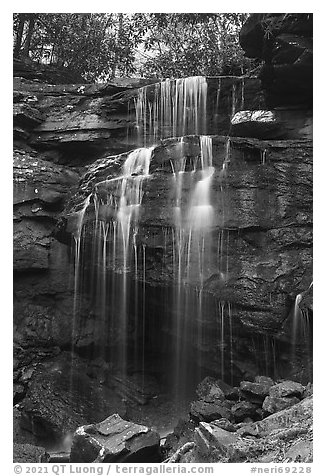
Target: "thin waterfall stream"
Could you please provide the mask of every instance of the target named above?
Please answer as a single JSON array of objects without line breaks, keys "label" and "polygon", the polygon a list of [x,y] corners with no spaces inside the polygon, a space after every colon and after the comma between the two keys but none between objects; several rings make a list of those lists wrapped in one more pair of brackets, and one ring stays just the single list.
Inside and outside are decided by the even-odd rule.
[{"label": "thin waterfall stream", "polygon": [[[150,178],[149,170],[154,147],[145,147],[149,141],[154,142],[163,137],[179,137],[178,159],[171,161],[173,180],[172,185],[174,226],[173,231],[173,271],[175,284],[173,302],[174,326],[173,366],[175,370],[173,380],[176,398],[181,395],[189,380],[195,380],[188,373],[189,360],[193,360],[193,345],[200,349],[203,345],[203,296],[205,280],[210,276],[210,268],[215,259],[212,244],[212,232],[216,224],[211,199],[211,185],[215,170],[213,163],[212,138],[203,134],[206,129],[207,82],[202,76],[175,80],[165,80],[155,86],[154,102],[147,99],[146,87],[140,89],[135,105],[137,134],[142,147],[129,153],[121,166],[120,176],[96,183],[92,194],[85,199],[78,216],[78,236],[76,240],[75,267],[75,302],[77,302],[78,286],[80,278],[80,244],[82,237],[83,221],[92,200],[95,211],[95,220],[93,233],[93,275],[96,305],[100,310],[103,331],[109,326],[112,333],[119,333],[119,346],[110,357],[124,377],[128,374],[128,328],[133,325],[130,321],[132,314],[136,328],[134,357],[141,360],[144,368],[146,288],[146,245],[138,246],[137,237],[139,222],[142,212],[143,182]],[[199,157],[190,164],[184,151],[184,137],[190,134],[197,134],[199,142]],[[107,317],[110,300],[114,302],[117,317]],[[189,190],[188,194],[183,189],[185,177]],[[201,357],[199,352],[196,358],[199,367]],[[143,282],[141,292],[136,282]],[[113,271],[113,275],[109,279],[106,274]],[[103,350],[109,343],[102,342]],[[190,288],[195,281],[195,290]],[[130,308],[132,301],[136,309]],[[106,351],[102,350],[103,358]],[[134,287],[130,280],[135,282]]]},{"label": "thin waterfall stream", "polygon": [[[231,303],[227,300],[209,297],[210,282],[217,277],[222,286],[226,286],[229,278],[229,250],[230,230],[223,226],[228,212],[226,207],[229,169],[232,159],[232,140],[225,136],[224,151],[218,158],[214,152],[212,136],[207,135],[207,83],[205,77],[192,77],[182,79],[163,81],[154,85],[154,94],[148,95],[147,87],[140,88],[134,101],[135,127],[139,148],[114,158],[121,168],[119,174],[94,182],[92,193],[85,198],[77,215],[77,231],[75,237],[75,288],[73,338],[74,343],[83,292],[88,284],[91,290],[94,312],[100,315],[101,329],[97,329],[101,357],[111,363],[122,380],[127,378],[132,368],[141,373],[143,385],[146,372],[148,346],[157,346],[167,353],[167,365],[173,369],[168,384],[177,401],[187,395],[205,374],[204,356],[208,341],[214,337],[216,349],[216,373],[232,385],[234,372],[233,368],[238,347]],[[148,315],[153,289],[147,275],[151,265],[151,247],[147,248],[148,237],[143,236],[142,221],[150,205],[143,199],[148,185],[156,176],[156,155],[162,140],[173,140],[173,152],[170,157],[170,202],[171,226],[165,230],[162,263],[163,269],[170,253],[172,258],[173,289],[161,302],[162,308],[159,312],[171,324],[167,334],[159,335],[160,324]],[[230,100],[232,114],[236,113],[236,103],[244,104],[244,81],[240,90],[232,86]],[[83,255],[83,233],[91,236],[91,261],[83,271]],[[267,363],[269,350],[275,344],[263,341],[263,351]],[[194,156],[189,154],[189,137],[199,150]],[[216,112],[221,92],[221,79],[217,79]],[[265,166],[267,151],[266,147],[261,153],[261,166]],[[214,321],[214,330],[208,331],[207,323]],[[214,180],[219,186],[218,194],[212,185]],[[96,218],[88,221],[88,213]],[[157,343],[149,345],[151,337]],[[254,346],[261,345],[254,340]],[[296,304],[294,314],[298,314]]]}]

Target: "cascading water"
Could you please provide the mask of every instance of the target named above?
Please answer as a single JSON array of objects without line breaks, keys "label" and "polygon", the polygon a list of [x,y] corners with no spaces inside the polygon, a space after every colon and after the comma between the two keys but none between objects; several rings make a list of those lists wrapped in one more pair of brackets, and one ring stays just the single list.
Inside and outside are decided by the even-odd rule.
[{"label": "cascading water", "polygon": [[[154,98],[149,98],[146,87],[140,89],[135,105],[137,134],[140,146],[155,142],[160,138],[178,136],[177,151],[178,160],[171,160],[173,177],[172,188],[174,199],[172,232],[174,288],[173,302],[174,366],[174,385],[176,396],[182,394],[188,380],[195,381],[199,378],[189,366],[189,361],[196,361],[197,368],[201,367],[201,350],[205,345],[203,328],[205,282],[212,274],[216,259],[216,250],[213,245],[217,222],[211,198],[211,188],[214,175],[212,137],[206,136],[207,81],[204,77],[193,77],[175,80],[167,80],[155,85]],[[154,147],[142,147],[129,153],[122,166],[120,176],[96,183],[92,195],[86,199],[79,217],[75,275],[77,296],[80,290],[80,241],[85,215],[92,201],[95,217],[91,230],[92,244],[90,269],[93,306],[100,319],[99,336],[101,355],[114,363],[123,376],[127,375],[128,359],[131,355],[130,346],[130,326],[134,335],[134,359],[140,359],[144,368],[146,304],[146,248],[144,244],[138,247],[137,238],[143,195],[143,181],[149,177],[149,167]],[[225,361],[226,317],[229,323],[230,345],[232,349],[232,326],[230,305],[226,302],[219,305],[217,309],[220,332],[221,375],[224,375]],[[197,159],[189,162],[184,146],[184,136],[193,134],[198,136],[200,152]],[[223,249],[225,238],[222,224],[225,218],[219,217],[217,258],[221,275],[225,280],[227,273],[222,264]],[[223,181],[230,158],[230,143],[228,139],[222,169],[219,173]],[[217,107],[222,84],[219,79],[216,100]],[[232,111],[235,107],[236,91],[232,88]]]},{"label": "cascading water", "polygon": [[[92,201],[95,214],[95,221],[91,231],[92,235],[91,272],[92,299],[100,317],[101,326],[99,339],[100,341],[101,357],[105,358],[111,344],[114,350],[109,357],[121,374],[126,376],[127,370],[127,339],[129,321],[132,314],[137,321],[136,310],[130,309],[129,302],[132,289],[128,278],[132,272],[137,280],[139,272],[138,262],[142,255],[145,260],[145,248],[137,245],[138,222],[140,217],[143,194],[143,181],[149,177],[149,169],[153,148],[141,148],[130,152],[122,166],[121,176],[96,183],[93,192],[85,201],[81,210],[78,214],[76,245],[75,276],[75,303],[82,292],[79,281],[82,274],[80,267],[80,242],[83,228],[88,229],[85,217]],[[108,318],[109,309],[115,309],[118,317]],[[107,337],[116,338],[118,345],[106,341]]]},{"label": "cascading water", "polygon": [[[144,179],[148,177],[149,173],[149,166],[153,148],[142,148],[134,151],[129,154],[123,166],[123,174],[121,178],[120,189],[120,199],[117,214],[117,222],[118,226],[114,229],[113,243],[117,246],[122,246],[123,266],[123,272],[120,313],[121,338],[120,355],[119,360],[122,374],[126,376],[127,370],[127,344],[128,322],[128,311],[127,307],[128,303],[127,274],[128,270],[131,265],[131,260],[133,260],[135,276],[138,276],[138,262],[136,237],[138,232],[138,224],[140,213],[140,208],[143,196],[142,185]],[[143,249],[143,254],[145,257],[145,249]]]},{"label": "cascading water", "polygon": [[74,346],[76,326],[76,322],[77,316],[79,311],[77,298],[78,298],[80,284],[79,281],[80,276],[81,256],[81,252],[82,234],[84,222],[84,217],[87,209],[90,203],[91,197],[91,193],[84,201],[80,210],[76,214],[76,230],[74,236],[73,235],[74,241],[75,262],[74,281],[74,305],[73,314],[72,337],[72,346]]},{"label": "cascading water", "polygon": [[[211,235],[214,225],[214,211],[210,198],[212,178],[216,169],[213,166],[212,141],[211,137],[201,135],[199,139],[200,147],[200,158],[193,166],[192,170],[186,172],[186,159],[183,152],[183,138],[180,142],[180,157],[177,163],[172,164],[174,195],[174,233],[173,248],[175,288],[174,307],[176,315],[175,330],[176,339],[175,354],[175,379],[174,386],[177,396],[184,390],[183,386],[187,380],[187,363],[194,348],[199,349],[202,345],[202,304],[202,296],[205,280],[209,275],[213,259],[212,252],[212,239]],[[190,183],[190,197],[188,202],[184,202],[183,185],[185,181]],[[196,298],[190,295],[189,284],[197,283]],[[200,366],[200,352],[196,360]]]},{"label": "cascading water", "polygon": [[305,366],[300,368],[302,373],[306,367],[310,379],[312,379],[312,375],[309,362],[307,360],[312,353],[312,328],[313,330],[311,315],[306,306],[301,304],[306,295],[309,293],[313,284],[312,281],[308,288],[297,295],[291,312],[292,316],[290,321],[291,325],[291,362],[295,363],[299,363],[299,368],[305,360]]},{"label": "cascading water", "polygon": [[[222,157],[215,157],[212,136],[206,135],[207,83],[205,78],[194,77],[177,80],[166,80],[154,86],[154,96],[150,97],[147,88],[141,88],[135,102],[137,135],[141,147],[129,153],[122,164],[120,176],[96,182],[91,195],[85,200],[79,213],[75,249],[76,258],[75,289],[77,295],[83,286],[92,288],[92,306],[100,318],[99,338],[102,358],[109,360],[123,377],[127,376],[130,362],[138,362],[144,373],[146,338],[146,327],[151,317],[147,315],[148,295],[147,271],[150,267],[150,254],[139,234],[143,208],[144,184],[149,178],[149,168],[156,146],[144,147],[166,137],[175,137],[170,161],[172,170],[171,187],[172,203],[171,226],[164,231],[162,267],[168,269],[168,256],[171,251],[174,283],[172,294],[172,311],[168,303],[162,313],[166,317],[170,312],[172,324],[168,332],[171,342],[167,347],[173,355],[173,386],[176,397],[185,393],[188,381],[197,382],[201,376],[194,368],[201,369],[207,338],[207,316],[212,314],[216,332],[216,373],[232,383],[233,373],[232,367],[236,348],[236,337],[233,331],[232,308],[228,300],[208,302],[206,287],[216,270],[223,285],[229,280],[229,265],[228,249],[230,232],[224,227],[226,211],[225,206],[231,158],[231,140],[227,137]],[[82,232],[92,235],[91,261],[88,265],[90,280],[81,279]],[[237,88],[233,86],[228,104],[233,114],[238,104]],[[217,80],[216,105],[221,96],[221,81]],[[190,144],[199,152],[189,152],[188,135],[195,135]],[[96,218],[89,224],[86,218],[90,209]],[[263,149],[261,157],[262,165],[266,160],[267,150]],[[75,298],[75,315],[81,307]],[[244,101],[244,89],[242,81],[241,105]],[[214,180],[214,201],[212,190]]]},{"label": "cascading water", "polygon": [[308,293],[313,285],[312,281],[307,289],[296,296],[293,308],[292,333],[292,344],[295,351],[295,346],[299,343],[303,341],[305,342],[309,341],[310,335],[310,326],[309,317],[305,309],[301,309],[300,304],[305,295]]},{"label": "cascading water", "polygon": [[135,103],[136,119],[136,126],[139,144],[144,145],[156,143],[158,139],[169,137],[178,137],[193,134],[197,135],[206,133],[206,116],[207,94],[207,85],[206,78],[199,76],[173,80],[167,79],[155,85],[154,100],[149,100],[146,87],[140,89]]}]

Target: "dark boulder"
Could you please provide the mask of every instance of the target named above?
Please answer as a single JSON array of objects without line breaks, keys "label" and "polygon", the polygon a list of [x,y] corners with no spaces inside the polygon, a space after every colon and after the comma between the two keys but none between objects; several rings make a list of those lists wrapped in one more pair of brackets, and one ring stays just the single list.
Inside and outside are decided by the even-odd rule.
[{"label": "dark boulder", "polygon": [[231,400],[239,400],[240,396],[239,391],[239,387],[234,387],[230,385],[219,379],[218,378],[217,382],[224,394],[226,399]]},{"label": "dark boulder", "polygon": [[190,408],[190,417],[196,421],[201,421],[210,422],[217,419],[224,418],[229,419],[231,415],[230,410],[222,403],[224,402],[218,403],[208,403],[199,399],[198,401],[192,402]]},{"label": "dark boulder", "polygon": [[225,399],[225,396],[223,391],[219,385],[217,380],[211,377],[206,377],[198,386],[196,390],[197,396],[198,394],[199,399],[203,400],[209,403],[219,402]]},{"label": "dark boulder", "polygon": [[144,426],[123,420],[118,414],[113,414],[105,420],[97,424],[86,425],[78,428],[73,437],[70,459],[71,463],[85,463],[96,462],[107,463],[111,462],[132,463],[160,462],[160,437],[158,433]]},{"label": "dark boulder", "polygon": [[231,407],[231,414],[235,421],[235,422],[239,422],[243,421],[247,417],[251,418],[255,418],[256,416],[256,411],[259,407],[259,405],[249,402],[245,401],[241,401]]},{"label": "dark boulder", "polygon": [[264,401],[262,407],[263,411],[267,414],[272,414],[280,411],[290,407],[296,404],[300,401],[297,397],[285,397],[267,396]]},{"label": "dark boulder", "polygon": [[285,380],[271,387],[269,393],[271,397],[296,397],[300,398],[303,396],[305,389],[303,385],[297,382],[294,382],[289,380]]},{"label": "dark boulder", "polygon": [[269,393],[270,387],[271,389],[272,384],[260,383],[254,382],[250,382],[242,381],[240,384],[240,389],[243,396],[249,400],[256,399],[263,401],[263,400]]}]

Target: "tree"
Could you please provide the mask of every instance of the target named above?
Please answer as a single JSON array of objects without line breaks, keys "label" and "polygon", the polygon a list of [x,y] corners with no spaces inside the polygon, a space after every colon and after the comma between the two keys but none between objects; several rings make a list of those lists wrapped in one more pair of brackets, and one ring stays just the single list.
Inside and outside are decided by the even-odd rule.
[{"label": "tree", "polygon": [[29,57],[35,61],[61,65],[69,68],[80,74],[87,80],[104,80],[116,77],[138,75],[161,78],[197,75],[242,74],[247,65],[238,42],[238,33],[245,18],[246,14],[197,14],[193,13],[171,14],[134,14],[92,13],[24,14],[14,14],[14,56]]},{"label": "tree", "polygon": [[33,35],[35,24],[37,18],[37,14],[14,14],[14,30],[16,28],[16,40],[14,44],[14,55],[28,57],[30,48],[31,40]]},{"label": "tree", "polygon": [[87,13],[85,14],[33,14],[29,16],[25,14],[14,14],[14,34],[15,38],[14,49],[14,56],[29,57],[35,61],[63,65],[81,74],[86,80],[93,80],[103,77],[113,77],[117,74],[122,75],[129,75],[134,73],[134,59],[138,36],[133,31],[131,22],[126,14],[99,14]]},{"label": "tree", "polygon": [[249,66],[249,61],[245,58],[242,50],[239,45],[238,38],[240,29],[248,14],[147,14],[147,26],[148,34],[144,42],[145,51],[150,52],[152,57],[144,64],[144,70],[160,77],[180,77],[192,75],[201,75],[242,74]]}]

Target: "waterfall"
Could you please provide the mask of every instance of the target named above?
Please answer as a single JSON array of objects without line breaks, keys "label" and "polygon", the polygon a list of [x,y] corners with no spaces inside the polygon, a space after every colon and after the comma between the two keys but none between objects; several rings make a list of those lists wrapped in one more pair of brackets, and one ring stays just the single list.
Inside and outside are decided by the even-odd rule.
[{"label": "waterfall", "polygon": [[292,332],[292,343],[295,352],[295,346],[302,341],[307,342],[310,337],[310,333],[309,326],[310,328],[309,317],[306,309],[300,307],[300,304],[305,295],[308,293],[313,285],[313,282],[311,282],[308,288],[296,296],[295,301],[293,307]]},{"label": "waterfall", "polygon": [[154,96],[152,100],[148,97],[148,87],[140,88],[135,102],[136,122],[136,127],[139,145],[144,145],[156,143],[160,139],[168,137],[178,137],[192,134],[197,135],[206,133],[207,82],[205,77],[197,76],[173,80],[167,79],[155,85]]},{"label": "waterfall", "polygon": [[[77,326],[80,309],[80,303],[79,299],[81,294],[81,277],[83,276],[81,264],[82,259],[81,255],[82,243],[82,236],[84,224],[84,218],[87,210],[90,204],[92,194],[89,194],[82,203],[80,210],[76,212],[75,217],[76,222],[75,231],[73,235],[74,243],[74,288],[73,311],[72,321],[71,338],[71,342],[72,350],[74,350],[76,337]],[[71,355],[70,380],[70,389],[73,390],[73,352]]]},{"label": "waterfall", "polygon": [[[211,184],[215,169],[212,165],[212,139],[207,136],[200,136],[200,163],[195,164],[192,172],[185,172],[186,159],[182,154],[179,163],[172,165],[174,194],[175,199],[174,214],[175,231],[174,242],[174,256],[177,281],[179,284],[184,277],[189,278],[194,270],[198,276],[201,288],[203,284],[203,272],[205,252],[205,242],[210,231],[214,224],[214,213],[210,198]],[[182,187],[185,173],[190,176],[191,183],[189,204],[183,204]],[[193,265],[193,260],[197,261],[197,266]],[[183,142],[181,140],[181,155],[182,153],[182,146]]]},{"label": "waterfall", "polygon": [[80,277],[81,259],[81,250],[82,234],[84,223],[84,219],[86,211],[90,203],[91,197],[90,193],[83,202],[81,208],[76,214],[76,230],[73,237],[74,239],[75,263],[74,266],[74,304],[73,313],[72,336],[72,346],[74,346],[75,335],[76,329],[76,323],[78,312],[78,299],[80,283],[79,281]]},{"label": "waterfall", "polygon": [[[121,298],[120,317],[121,333],[122,339],[120,351],[121,354],[119,359],[121,371],[123,375],[127,375],[127,351],[128,329],[128,301],[127,272],[131,265],[133,259],[134,271],[136,279],[138,275],[137,246],[136,239],[138,231],[138,224],[140,213],[140,208],[143,196],[143,189],[142,191],[143,180],[149,176],[149,169],[153,148],[139,148],[129,154],[123,166],[123,174],[121,180],[120,201],[117,214],[118,228],[118,244],[121,243],[123,252],[123,276]],[[143,250],[144,256],[146,252]]]},{"label": "waterfall", "polygon": [[[183,152],[183,139],[180,140],[180,157],[176,164],[172,164],[174,195],[175,199],[174,214],[174,222],[175,226],[173,244],[174,278],[175,282],[174,305],[176,316],[175,327],[174,331],[176,336],[175,359],[175,372],[174,387],[177,395],[183,392],[182,384],[187,380],[187,362],[193,353],[192,347],[199,349],[202,344],[202,334],[203,294],[204,282],[207,278],[212,260],[212,239],[211,234],[214,224],[214,213],[210,195],[212,178],[216,169],[213,167],[212,138],[207,136],[199,136],[200,158],[194,165],[192,170],[186,172],[186,158]],[[189,203],[184,203],[183,184],[185,179],[190,179],[190,194]],[[189,287],[190,283],[197,283],[196,299],[190,297]],[[197,355],[198,364],[201,356]]]},{"label": "waterfall", "polygon": [[[99,317],[100,326],[94,326],[94,340],[99,343],[98,355],[109,361],[123,378],[127,376],[131,363],[141,368],[144,376],[146,340],[150,335],[152,317],[147,314],[147,306],[150,301],[150,287],[151,249],[147,245],[147,237],[140,234],[143,209],[144,185],[151,177],[149,172],[151,161],[160,150],[155,144],[161,139],[174,137],[172,153],[169,157],[172,174],[166,181],[171,184],[168,201],[171,206],[171,223],[164,232],[164,244],[162,248],[162,267],[173,279],[172,291],[165,291],[170,303],[163,302],[162,314],[173,321],[167,333],[167,353],[174,354],[171,361],[173,386],[176,397],[182,396],[189,381],[197,382],[201,376],[193,367],[202,368],[202,355],[211,336],[207,336],[206,320],[211,318],[217,352],[216,372],[223,378],[232,378],[232,366],[236,349],[233,328],[231,304],[226,300],[208,297],[207,286],[217,278],[223,285],[228,279],[228,259],[229,231],[224,229],[227,182],[231,158],[231,141],[228,137],[221,157],[216,156],[218,149],[207,132],[207,79],[199,76],[174,80],[168,79],[154,85],[140,88],[135,100],[136,128],[139,147],[125,155],[114,157],[114,163],[120,163],[120,175],[96,181],[90,196],[84,202],[79,213],[76,236],[75,303],[84,290],[90,294],[92,312]],[[238,106],[238,88],[233,85],[228,102],[232,115]],[[213,103],[216,107],[216,124],[218,117],[219,100],[223,100],[221,79],[218,79]],[[91,251],[81,246],[82,230],[92,237]],[[88,208],[94,212],[94,221],[84,220]],[[244,83],[241,82],[241,102],[244,102]],[[213,180],[218,187],[212,200]],[[82,266],[90,278],[84,278]],[[263,164],[266,158],[265,149],[262,153]],[[76,304],[74,314],[82,308]],[[194,135],[190,146],[188,135]],[[156,161],[153,168],[153,178],[155,178]],[[84,252],[85,263],[80,260]]]},{"label": "waterfall", "polygon": [[[136,281],[139,274],[139,256],[143,255],[145,260],[145,249],[137,244],[138,225],[141,212],[141,207],[143,196],[143,183],[149,176],[149,168],[153,147],[136,149],[128,154],[121,168],[121,173],[118,177],[97,182],[94,187],[92,194],[88,196],[77,216],[77,224],[75,238],[75,299],[74,314],[77,314],[77,302],[83,292],[82,285],[91,294],[91,298],[94,302],[94,308],[100,318],[101,328],[96,330],[98,334],[99,349],[98,353],[102,358],[106,358],[108,350],[112,344],[110,360],[115,363],[118,370],[123,375],[127,375],[128,339],[128,327],[133,316],[137,317],[137,309],[131,310],[130,298],[133,291],[130,284],[129,276],[134,275]],[[90,263],[86,264],[86,269],[90,269],[91,283],[90,282],[91,293],[87,287],[87,283],[80,282],[84,272],[80,265],[81,255],[81,238],[83,229],[92,234],[92,247]],[[91,226],[85,221],[85,211],[92,205],[94,209],[95,219]],[[111,309],[115,309],[117,315],[109,317]],[[108,337],[117,340],[116,344],[107,341]],[[85,260],[89,252],[84,250]],[[143,329],[138,329],[139,333],[143,333]]]}]

